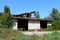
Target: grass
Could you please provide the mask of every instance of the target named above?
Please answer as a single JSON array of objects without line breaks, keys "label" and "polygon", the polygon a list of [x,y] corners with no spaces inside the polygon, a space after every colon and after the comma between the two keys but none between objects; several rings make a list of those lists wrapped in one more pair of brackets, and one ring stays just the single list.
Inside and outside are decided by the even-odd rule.
[{"label": "grass", "polygon": [[17,30],[13,30],[4,28],[0,28],[0,40],[12,40],[17,37],[20,36],[24,35],[19,31]]},{"label": "grass", "polygon": [[35,35],[29,36],[22,34],[21,31],[8,29],[4,28],[0,28],[0,40],[38,40],[39,37]]},{"label": "grass", "polygon": [[46,35],[39,39],[42,40],[60,40],[60,33],[56,32],[53,33],[48,35]]},{"label": "grass", "polygon": [[0,40],[60,40],[60,33],[56,32],[53,33],[48,35],[44,35],[43,37],[40,37],[36,35],[29,36],[25,35],[22,34],[21,31],[8,29],[4,28],[0,28]]}]

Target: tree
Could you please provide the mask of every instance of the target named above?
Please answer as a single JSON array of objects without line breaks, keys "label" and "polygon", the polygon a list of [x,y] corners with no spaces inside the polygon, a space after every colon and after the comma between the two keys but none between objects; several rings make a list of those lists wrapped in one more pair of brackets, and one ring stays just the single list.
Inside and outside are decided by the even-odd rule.
[{"label": "tree", "polygon": [[4,9],[4,13],[6,13],[10,14],[10,8],[7,6],[5,6]]},{"label": "tree", "polygon": [[60,14],[58,10],[54,8],[53,7],[51,14],[50,13],[50,18],[54,19],[52,20],[56,20],[60,19]]},{"label": "tree", "polygon": [[51,17],[54,21],[52,23],[52,28],[56,30],[56,29],[60,29],[60,14],[58,10],[54,8],[53,7],[51,14],[50,15],[50,19]]},{"label": "tree", "polygon": [[7,6],[4,7],[4,12],[1,19],[2,21],[2,25],[4,25],[8,28],[10,28],[12,25],[12,17],[10,12],[10,8]]},{"label": "tree", "polygon": [[3,18],[2,20],[2,14],[4,13],[0,12],[0,27],[2,27],[2,22]]},{"label": "tree", "polygon": [[40,18],[38,10],[37,13],[36,11],[34,15],[36,19],[37,17],[39,19]]}]

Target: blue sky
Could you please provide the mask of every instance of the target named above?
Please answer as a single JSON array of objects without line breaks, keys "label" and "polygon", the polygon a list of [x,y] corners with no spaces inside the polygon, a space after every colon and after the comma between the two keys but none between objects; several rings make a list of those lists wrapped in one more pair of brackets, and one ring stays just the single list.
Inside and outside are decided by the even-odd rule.
[{"label": "blue sky", "polygon": [[26,12],[37,11],[39,11],[41,19],[42,18],[47,17],[51,12],[52,8],[57,8],[60,12],[60,7],[59,3],[60,5],[60,0],[0,0],[0,12],[3,12],[4,6],[6,5],[10,7],[11,13],[12,14],[18,14]]}]

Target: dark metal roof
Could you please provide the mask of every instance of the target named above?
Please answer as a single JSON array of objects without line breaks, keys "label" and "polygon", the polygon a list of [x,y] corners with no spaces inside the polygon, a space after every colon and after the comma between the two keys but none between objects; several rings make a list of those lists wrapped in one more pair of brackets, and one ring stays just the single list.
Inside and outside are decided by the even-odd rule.
[{"label": "dark metal roof", "polygon": [[12,15],[15,16],[19,16],[23,15],[32,14],[36,12],[34,11],[30,12],[28,12],[16,15]]},{"label": "dark metal roof", "polygon": [[18,19],[18,20],[22,19],[27,20],[31,20],[42,21],[53,21],[50,19],[43,19],[33,18],[29,18],[17,17],[13,17],[13,19]]}]

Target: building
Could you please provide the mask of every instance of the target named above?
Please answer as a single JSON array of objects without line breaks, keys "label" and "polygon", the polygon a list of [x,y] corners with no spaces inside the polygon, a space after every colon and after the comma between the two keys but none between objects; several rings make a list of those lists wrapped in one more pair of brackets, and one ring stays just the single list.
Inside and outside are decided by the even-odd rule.
[{"label": "building", "polygon": [[[13,23],[13,29],[15,30],[19,29],[17,30],[34,30],[42,28],[47,28],[48,25],[51,25],[49,22],[52,20],[48,19],[43,19],[33,18],[32,15],[33,14],[36,12],[31,12],[29,13],[25,13],[17,15],[13,15],[14,22]],[[50,24],[48,24],[48,23],[49,23]]]}]

